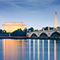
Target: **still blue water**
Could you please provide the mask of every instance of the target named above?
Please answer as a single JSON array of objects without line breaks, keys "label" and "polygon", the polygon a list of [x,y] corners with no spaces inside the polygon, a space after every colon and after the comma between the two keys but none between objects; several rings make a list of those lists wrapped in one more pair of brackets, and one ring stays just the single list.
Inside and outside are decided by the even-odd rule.
[{"label": "still blue water", "polygon": [[40,39],[0,39],[0,60],[60,60],[60,40],[52,40],[44,39],[46,40]]}]

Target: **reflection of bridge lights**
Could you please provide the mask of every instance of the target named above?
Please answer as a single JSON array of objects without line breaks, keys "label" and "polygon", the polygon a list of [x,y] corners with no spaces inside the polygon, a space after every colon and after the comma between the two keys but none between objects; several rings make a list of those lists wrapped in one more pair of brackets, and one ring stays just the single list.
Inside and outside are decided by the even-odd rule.
[{"label": "reflection of bridge lights", "polygon": [[50,40],[48,40],[48,60],[50,60]]},{"label": "reflection of bridge lights", "polygon": [[33,59],[35,60],[35,39],[33,39]]},{"label": "reflection of bridge lights", "polygon": [[29,39],[29,60],[31,60],[31,39]]},{"label": "reflection of bridge lights", "polygon": [[38,41],[38,60],[39,60],[40,56],[39,58],[39,52],[40,54],[39,49],[39,38]]},{"label": "reflection of bridge lights", "polygon": [[42,46],[43,54],[43,60],[44,60],[44,40],[42,40],[42,44],[43,48]]}]

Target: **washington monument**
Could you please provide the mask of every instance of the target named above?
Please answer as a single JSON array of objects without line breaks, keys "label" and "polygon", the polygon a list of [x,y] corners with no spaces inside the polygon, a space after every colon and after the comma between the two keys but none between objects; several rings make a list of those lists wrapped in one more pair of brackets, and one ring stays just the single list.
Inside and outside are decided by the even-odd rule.
[{"label": "washington monument", "polygon": [[57,29],[57,12],[55,12],[55,29]]}]

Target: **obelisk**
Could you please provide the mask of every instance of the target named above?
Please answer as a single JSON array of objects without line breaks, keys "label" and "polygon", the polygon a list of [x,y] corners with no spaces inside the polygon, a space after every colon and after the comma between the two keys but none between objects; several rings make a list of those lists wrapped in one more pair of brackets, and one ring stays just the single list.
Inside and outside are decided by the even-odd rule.
[{"label": "obelisk", "polygon": [[57,12],[55,12],[55,29],[57,29]]}]

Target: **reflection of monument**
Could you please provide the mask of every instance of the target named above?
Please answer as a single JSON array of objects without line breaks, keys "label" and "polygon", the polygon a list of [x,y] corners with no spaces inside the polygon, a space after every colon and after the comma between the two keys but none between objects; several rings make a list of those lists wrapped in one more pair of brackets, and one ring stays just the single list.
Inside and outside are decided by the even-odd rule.
[{"label": "reflection of monument", "polygon": [[26,25],[22,22],[5,22],[4,26],[3,24],[2,27],[3,25],[3,30],[6,30],[6,32],[12,32],[16,30],[21,28],[23,31],[26,27]]},{"label": "reflection of monument", "polygon": [[57,44],[55,39],[54,42],[54,59],[57,60]]},{"label": "reflection of monument", "polygon": [[25,51],[25,48],[21,48],[26,46],[26,42],[25,44],[24,40],[21,40],[17,39],[19,40],[11,39],[3,39],[2,44],[3,48],[3,52],[4,60],[17,60],[21,58],[21,60],[22,60],[22,56],[24,58],[25,55],[20,53],[22,52],[20,51]]},{"label": "reflection of monument", "polygon": [[55,28],[57,28],[57,12],[55,12]]}]

